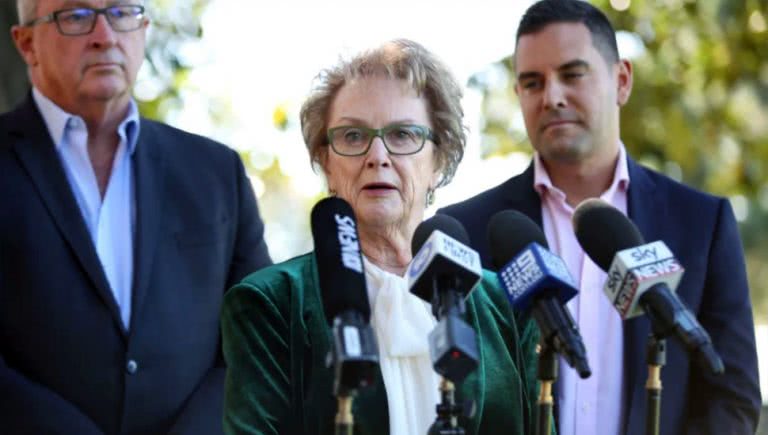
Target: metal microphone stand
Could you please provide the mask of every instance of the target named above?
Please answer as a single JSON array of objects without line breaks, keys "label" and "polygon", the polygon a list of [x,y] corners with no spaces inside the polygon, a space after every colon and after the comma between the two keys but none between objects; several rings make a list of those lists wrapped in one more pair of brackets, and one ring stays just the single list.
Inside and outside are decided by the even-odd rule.
[{"label": "metal microphone stand", "polygon": [[662,388],[661,377],[661,369],[666,361],[666,340],[663,338],[658,338],[653,334],[649,334],[647,345],[647,349],[648,377],[646,385],[647,394],[646,397],[646,435],[659,435],[660,426],[661,392]]},{"label": "metal microphone stand", "polygon": [[472,416],[474,405],[470,402],[457,404],[455,398],[455,384],[459,384],[476,368],[478,360],[477,341],[475,331],[461,318],[465,312],[464,295],[458,291],[450,278],[437,279],[433,284],[433,294],[432,303],[433,313],[439,322],[429,336],[430,352],[435,371],[442,376],[440,388],[441,402],[436,407],[436,419],[429,429],[428,435],[465,435],[465,430],[459,426],[458,418],[463,415]]},{"label": "metal microphone stand", "polygon": [[693,315],[673,293],[660,291],[656,292],[646,291],[640,298],[639,303],[649,320],[651,328],[647,344],[647,360],[649,372],[646,387],[646,435],[658,435],[660,430],[661,393],[662,393],[661,370],[666,361],[666,337],[671,336],[676,337],[685,348],[692,359],[696,358],[701,367],[713,374],[721,374],[724,370],[723,362],[715,350],[707,333],[698,323]]},{"label": "metal microphone stand", "polygon": [[339,395],[337,398],[338,402],[337,409],[337,413],[335,417],[335,435],[353,435],[354,419],[352,413],[352,408],[353,394],[348,395]]},{"label": "metal microphone stand", "polygon": [[533,315],[541,330],[540,350],[537,368],[538,380],[542,383],[537,408],[538,413],[536,431],[536,435],[551,435],[553,406],[552,387],[557,378],[558,366],[558,355],[562,355],[568,364],[577,371],[582,380],[591,375],[585,349],[574,320],[566,306],[561,309],[546,309],[547,306],[555,306],[559,303],[554,299],[540,299],[534,303],[541,309],[533,310]]},{"label": "metal microphone stand", "polygon": [[553,403],[552,388],[557,376],[558,366],[557,353],[546,343],[541,343],[537,367],[537,376],[540,382],[540,392],[537,404],[537,412],[536,435],[550,435],[552,432],[552,423]]}]

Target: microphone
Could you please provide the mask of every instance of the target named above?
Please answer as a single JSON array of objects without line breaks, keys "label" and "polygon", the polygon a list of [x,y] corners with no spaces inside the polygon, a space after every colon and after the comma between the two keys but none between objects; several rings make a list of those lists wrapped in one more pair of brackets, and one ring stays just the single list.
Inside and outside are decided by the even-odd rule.
[{"label": "microphone", "polygon": [[461,319],[465,309],[464,300],[481,278],[482,272],[479,254],[468,246],[469,238],[463,226],[455,219],[446,215],[438,214],[420,224],[415,231],[412,241],[413,258],[406,273],[410,291],[420,298],[432,304],[433,313],[440,321],[429,336],[431,357],[435,370],[441,375],[452,382],[457,383],[464,379],[477,365],[478,353],[475,331]]},{"label": "microphone", "polygon": [[590,258],[609,275],[603,290],[624,320],[644,313],[649,317],[654,335],[659,339],[673,334],[696,358],[701,365],[717,375],[725,370],[723,363],[713,346],[710,337],[691,312],[674,292],[681,279],[684,270],[667,246],[661,240],[646,244],[642,235],[629,218],[607,203],[597,199],[589,199],[580,204],[574,212],[573,225],[579,243]]},{"label": "microphone", "polygon": [[327,365],[334,368],[335,379],[334,386],[334,394],[338,396],[350,396],[358,389],[373,383],[378,363],[378,354],[374,333],[370,325],[370,309],[355,216],[351,206],[341,198],[333,197],[321,200],[314,207],[311,213],[311,225],[322,300],[325,316],[332,329],[333,340],[332,348],[327,357]]},{"label": "microphone", "polygon": [[563,305],[577,293],[577,289],[562,259],[549,251],[546,239],[539,226],[522,213],[512,210],[507,210],[496,213],[489,221],[488,233],[492,262],[497,271],[497,275],[513,308],[526,312],[531,311],[542,333],[543,341],[564,357],[568,364],[576,370],[581,378],[588,378],[591,374],[586,354],[586,350],[577,327],[570,313]]},{"label": "microphone", "polygon": [[451,281],[449,285],[456,291],[466,297],[472,289],[481,279],[482,271],[479,254],[474,250],[468,247],[469,237],[465,229],[459,221],[447,215],[438,214],[423,222],[416,228],[411,244],[413,259],[408,269],[408,276],[410,291],[427,302],[431,302],[434,295],[434,278],[439,277]]}]

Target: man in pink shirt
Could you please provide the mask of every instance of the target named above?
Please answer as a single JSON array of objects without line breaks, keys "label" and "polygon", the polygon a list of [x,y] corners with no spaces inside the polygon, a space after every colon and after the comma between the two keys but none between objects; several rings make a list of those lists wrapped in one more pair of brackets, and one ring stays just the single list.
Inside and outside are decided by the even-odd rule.
[{"label": "man in pink shirt", "polygon": [[626,214],[637,224],[646,241],[663,240],[687,270],[676,292],[708,331],[726,366],[725,375],[715,376],[701,369],[675,340],[668,340],[667,362],[662,371],[663,393],[661,419],[661,434],[697,433],[754,434],[760,406],[754,331],[744,260],[734,216],[728,201],[694,190],[634,162],[627,154],[619,134],[619,110],[630,98],[633,76],[631,62],[619,58],[614,30],[604,14],[586,2],[574,0],[542,0],[529,7],[518,28],[515,57],[516,86],[529,138],[536,152],[529,169],[498,186],[465,201],[438,211],[458,218],[468,230],[474,247],[480,251],[485,267],[491,267],[486,230],[489,218],[505,208],[522,211],[542,226],[551,250],[563,258],[581,291],[567,305],[579,327],[593,372],[590,378],[582,379],[562,360],[558,377],[556,416],[558,433],[567,435],[596,434],[644,434],[645,425],[646,340],[651,326],[644,315],[624,322],[603,293],[606,274],[585,255],[574,235],[571,219],[575,207],[587,198],[601,198]]}]

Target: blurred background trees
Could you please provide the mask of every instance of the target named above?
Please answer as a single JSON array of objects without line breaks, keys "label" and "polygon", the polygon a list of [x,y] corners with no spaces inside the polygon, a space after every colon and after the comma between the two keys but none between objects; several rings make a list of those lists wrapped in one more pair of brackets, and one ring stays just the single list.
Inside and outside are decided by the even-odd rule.
[{"label": "blurred background trees", "polygon": [[[640,161],[692,186],[730,198],[740,223],[757,321],[764,324],[768,318],[768,135],[768,2],[763,0],[593,0],[608,15],[619,32],[621,54],[632,59],[635,69],[634,93],[622,113],[622,137],[630,152]],[[151,21],[145,65],[140,72],[135,93],[144,116],[173,123],[173,119],[193,110],[202,111],[216,130],[210,134],[235,147],[243,141],[230,131],[237,129],[231,120],[230,96],[206,93],[190,84],[188,78],[197,64],[211,60],[195,51],[203,36],[200,16],[212,0],[159,0],[149,2]],[[310,248],[306,214],[323,189],[308,179],[296,182],[297,174],[309,171],[308,162],[296,162],[296,155],[302,147],[297,135],[296,105],[275,101],[272,133],[264,133],[268,143],[255,143],[252,139],[240,151],[251,172],[265,220],[279,222],[272,235],[290,248],[277,252],[294,253]],[[483,158],[514,155],[527,157],[531,152],[514,91],[512,56],[513,41],[509,41],[510,55],[495,62],[471,77],[468,85],[482,95],[479,140]],[[0,39],[0,110],[9,110],[23,98],[29,88],[25,70],[6,29]],[[0,28],[8,29],[16,22],[15,1],[0,1]],[[304,194],[296,196],[297,184],[304,184]],[[284,150],[266,152],[271,146]]]},{"label": "blurred background trees", "polygon": [[15,1],[0,1],[0,112],[5,111],[16,105],[24,96],[28,89],[28,82],[25,67],[14,45],[10,35],[10,27],[18,22],[15,4]]},{"label": "blurred background trees", "polygon": [[[764,0],[594,0],[593,4],[605,11],[619,33],[619,43],[622,56],[631,58],[634,66],[634,88],[628,104],[623,108],[621,118],[622,139],[632,155],[643,163],[689,185],[730,198],[739,222],[746,254],[756,320],[764,324],[768,317],[768,141],[768,6]],[[484,156],[531,152],[514,91],[512,54],[472,77],[469,84],[483,93],[482,145]]]},{"label": "blurred background trees", "polygon": [[[606,13],[619,31],[620,51],[634,62],[635,76],[633,95],[622,113],[622,139],[634,157],[682,182],[730,199],[739,222],[746,255],[756,323],[768,324],[768,60],[768,2],[763,0],[591,0]],[[273,9],[274,4],[253,10],[238,0],[155,0],[147,2],[151,19],[145,64],[140,72],[134,93],[143,115],[212,137],[238,149],[248,169],[266,226],[266,238],[276,261],[310,250],[309,209],[324,192],[322,180],[312,175],[298,126],[298,107],[306,89],[286,89],[272,77],[292,75],[290,57],[314,58],[312,50],[284,50],[285,35],[275,33],[273,40],[259,40],[242,23],[261,28],[274,21],[291,20],[310,28],[288,7]],[[482,44],[503,44],[509,55],[474,73],[468,81],[470,89],[465,100],[467,118],[475,118],[480,106],[479,125],[472,128],[468,152],[453,184],[438,192],[438,203],[462,199],[483,183],[495,183],[525,168],[532,154],[515,94],[512,56],[515,41],[505,33],[485,28],[482,34],[504,35]],[[0,113],[10,109],[24,98],[29,88],[25,68],[12,43],[8,29],[17,22],[14,0],[0,0]],[[235,49],[238,61],[233,70],[211,70],[219,52]],[[203,31],[207,24],[222,22],[229,28],[216,44],[207,43]],[[241,87],[243,75],[251,86],[265,81],[274,85],[275,92],[254,97]],[[479,44],[467,34],[464,42],[452,44],[452,51],[477,54]],[[249,16],[236,25],[220,10],[228,8]],[[454,52],[452,69],[475,71],[474,62],[459,63]],[[519,16],[508,16],[504,22],[513,27]],[[463,25],[476,21],[483,23],[466,13]],[[318,15],[332,6],[324,5],[312,13]],[[462,31],[457,26],[443,25],[452,32]],[[279,45],[280,50],[263,51],[265,47]],[[207,14],[215,3],[219,14]],[[520,2],[520,14],[530,1]],[[309,23],[324,22],[313,15]]]},{"label": "blurred background trees", "polygon": [[[183,102],[181,96],[186,84],[185,79],[193,65],[184,56],[183,47],[200,40],[202,36],[202,28],[199,21],[200,15],[211,0],[158,0],[147,3],[148,12],[152,20],[147,42],[146,60],[137,83],[137,99],[142,115],[153,119],[162,120],[166,118],[170,111],[181,108]],[[10,27],[18,23],[15,0],[2,0],[0,6],[0,79],[0,112],[8,110],[20,102],[29,90],[29,82],[26,72],[26,68],[17,51],[10,36]]]}]

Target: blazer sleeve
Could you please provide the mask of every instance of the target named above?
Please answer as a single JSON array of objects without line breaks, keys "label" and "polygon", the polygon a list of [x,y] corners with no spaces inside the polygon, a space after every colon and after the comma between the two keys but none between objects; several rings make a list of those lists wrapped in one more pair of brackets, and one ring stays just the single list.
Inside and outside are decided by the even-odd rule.
[{"label": "blazer sleeve", "polygon": [[[536,406],[538,394],[537,363],[538,359],[537,348],[540,338],[540,331],[537,325],[530,316],[515,309],[510,304],[504,291],[499,285],[495,273],[486,270],[484,286],[487,294],[491,299],[493,305],[500,315],[495,321],[501,328],[503,339],[510,355],[514,356],[513,361],[519,375],[519,385],[522,392],[522,408],[519,412],[522,419],[524,433],[535,433]],[[513,411],[514,406],[510,406],[509,412]]]},{"label": "blazer sleeve", "polygon": [[0,357],[0,426],[3,434],[12,435],[41,434],[62,435],[71,434],[98,435],[103,433],[90,418],[81,412],[76,406],[49,389],[27,378],[15,370],[7,366],[1,354]]},{"label": "blazer sleeve", "polygon": [[537,378],[538,356],[536,350],[538,346],[540,337],[540,332],[538,327],[531,317],[527,317],[519,323],[521,339],[520,346],[522,357],[522,362],[521,373],[523,373],[526,390],[528,394],[529,404],[534,408],[538,395],[538,382]]},{"label": "blazer sleeve", "polygon": [[761,404],[753,320],[743,252],[734,215],[730,205],[726,200],[721,200],[709,255],[702,303],[698,316],[700,323],[709,333],[715,348],[722,358],[725,366],[725,373],[719,376],[712,375],[695,364],[691,368],[689,413],[686,431],[691,434],[711,433],[726,434],[753,434],[756,429]]},{"label": "blazer sleeve", "polygon": [[290,334],[289,321],[280,311],[276,303],[256,288],[247,284],[240,284],[228,292],[225,298],[222,316],[223,351],[228,368],[225,383],[224,414],[224,430],[226,434],[273,434],[286,433],[286,428],[281,426],[290,418],[290,355],[289,346]]},{"label": "blazer sleeve", "polygon": [[238,200],[237,206],[238,212],[236,223],[236,235],[234,243],[234,250],[227,279],[226,288],[230,288],[239,282],[247,275],[272,263],[264,237],[264,225],[260,216],[255,195],[248,178],[241,160],[233,150],[234,165],[232,169],[236,175]]}]

